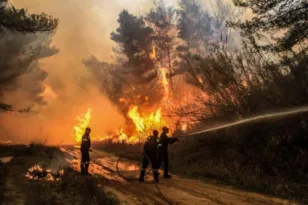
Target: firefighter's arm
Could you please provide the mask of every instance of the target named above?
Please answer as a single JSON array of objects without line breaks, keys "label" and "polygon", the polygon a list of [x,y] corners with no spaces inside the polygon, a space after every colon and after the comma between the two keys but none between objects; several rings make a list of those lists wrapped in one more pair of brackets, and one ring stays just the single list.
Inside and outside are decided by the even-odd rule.
[{"label": "firefighter's arm", "polygon": [[89,140],[89,149],[91,146],[91,141],[90,136],[88,140]]},{"label": "firefighter's arm", "polygon": [[168,141],[169,144],[173,144],[178,141],[179,141],[179,139],[174,137],[170,137],[169,136]]}]

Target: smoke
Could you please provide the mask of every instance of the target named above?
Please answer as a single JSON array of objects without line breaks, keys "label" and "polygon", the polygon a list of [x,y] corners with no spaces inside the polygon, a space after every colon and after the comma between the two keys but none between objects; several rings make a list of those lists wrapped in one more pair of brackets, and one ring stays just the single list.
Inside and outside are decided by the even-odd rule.
[{"label": "smoke", "polygon": [[[58,53],[43,59],[33,66],[32,72],[19,78],[17,82],[20,89],[8,92],[4,94],[6,100],[20,108],[32,105],[32,113],[18,113],[14,112],[0,113],[0,130],[1,128],[0,140],[9,140],[23,142],[30,142],[34,140],[39,140],[50,144],[67,143],[71,143],[75,140],[72,135],[73,127],[77,122],[76,117],[86,112],[88,108],[92,108],[92,117],[91,124],[93,135],[101,135],[122,126],[125,122],[123,117],[112,103],[104,96],[100,92],[98,83],[83,65],[82,61],[92,55],[103,61],[111,61],[113,43],[110,39],[110,33],[116,29],[118,25],[117,20],[121,10],[126,9],[135,14],[143,14],[151,8],[153,4],[153,0],[117,0],[113,1],[107,0],[56,0],[52,1],[48,0],[10,0],[10,3],[19,8],[26,8],[31,13],[46,13],[60,19],[60,23],[56,32],[52,37],[51,45],[60,50]],[[174,4],[177,0],[166,0],[167,5]],[[45,71],[49,76],[42,77]],[[41,82],[46,90],[42,90]],[[38,98],[37,93],[42,93]]]},{"label": "smoke", "polygon": [[[117,28],[117,19],[118,15],[122,9],[128,9],[135,13],[142,12],[149,8],[153,1],[143,1],[139,4],[132,4],[130,0],[123,4],[124,1],[102,1],[94,0],[90,1],[78,0],[68,0],[64,1],[60,0],[51,1],[47,0],[30,0],[26,1],[20,0],[12,0],[11,3],[18,8],[27,8],[30,13],[39,13],[43,12],[60,19],[60,24],[55,34],[52,39],[52,45],[60,50],[57,54],[41,60],[40,59],[38,66],[49,74],[43,82],[45,89],[41,96],[42,100],[48,104],[35,103],[31,113],[23,113],[9,112],[0,114],[0,130],[1,128],[0,141],[9,140],[23,142],[29,142],[37,140],[51,144],[66,143],[72,143],[74,139],[72,136],[73,127],[77,122],[76,117],[86,112],[88,108],[92,108],[92,117],[91,124],[93,135],[102,135],[108,131],[116,129],[124,124],[124,119],[113,104],[98,90],[99,86],[90,73],[89,74],[81,61],[92,55],[105,61],[111,61],[113,43],[110,39],[110,32]],[[38,102],[37,95],[32,95],[35,89],[41,87],[32,83],[41,81],[35,81],[38,72],[34,71],[18,79],[19,89],[5,93],[5,98],[8,103],[12,103],[18,107],[26,106],[33,102]]]}]

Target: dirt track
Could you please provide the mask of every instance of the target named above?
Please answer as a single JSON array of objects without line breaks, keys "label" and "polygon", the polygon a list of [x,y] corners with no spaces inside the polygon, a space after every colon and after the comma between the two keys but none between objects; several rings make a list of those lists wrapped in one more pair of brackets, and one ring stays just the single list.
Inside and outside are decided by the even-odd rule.
[{"label": "dirt track", "polygon": [[[236,205],[243,204],[251,205],[256,204],[260,205],[261,204],[271,205],[276,204],[297,204],[299,203],[292,202],[255,193],[248,192],[232,188],[233,187],[209,184],[196,180],[175,176],[171,179],[161,179],[158,187],[163,194],[163,196],[159,193],[155,185],[151,180],[151,176],[148,176],[146,183],[140,183],[137,181],[127,181],[118,176],[116,169],[116,163],[119,158],[111,154],[100,151],[95,151],[91,153],[92,163],[90,169],[91,174],[100,179],[101,183],[108,190],[112,192],[121,200],[121,204],[168,204],[163,197],[164,197],[173,204],[186,205],[202,204],[206,205],[215,204],[227,205],[232,204]],[[79,150],[72,148],[61,149],[67,154],[67,159],[75,169],[79,169]],[[135,165],[122,163],[121,165],[124,170],[126,166],[129,174],[137,167]],[[139,171],[135,171],[136,175]]]}]

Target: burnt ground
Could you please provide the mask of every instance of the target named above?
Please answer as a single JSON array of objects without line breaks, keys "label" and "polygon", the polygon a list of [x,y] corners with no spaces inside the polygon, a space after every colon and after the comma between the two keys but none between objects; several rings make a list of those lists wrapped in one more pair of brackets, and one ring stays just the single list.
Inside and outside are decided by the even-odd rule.
[{"label": "burnt ground", "polygon": [[[295,202],[272,197],[264,194],[259,194],[236,189],[230,186],[225,186],[216,184],[211,181],[203,181],[175,176],[171,179],[161,179],[158,187],[161,193],[158,190],[153,181],[151,176],[148,176],[146,183],[141,183],[137,181],[128,181],[121,178],[116,171],[116,164],[118,157],[114,155],[100,151],[95,150],[91,153],[92,161],[90,171],[99,182],[104,185],[106,189],[110,191],[117,196],[120,201],[120,204],[145,204],[149,205],[153,204],[168,204],[167,200],[173,204],[184,205],[200,204],[202,205],[213,204],[232,205],[245,204],[249,205],[258,204],[266,204],[270,205],[277,204],[300,204]],[[78,171],[80,154],[78,150],[71,147],[62,148],[62,152],[66,153],[66,158],[73,167]],[[138,162],[134,165],[131,161],[125,160],[120,163],[121,173],[126,176],[138,176],[139,168]]]},{"label": "burnt ground", "polygon": [[[118,204],[118,201],[108,192],[101,185],[95,178],[82,176],[77,172],[71,168],[65,160],[64,155],[59,148],[51,147],[46,147],[38,145],[28,147],[23,145],[21,146],[0,146],[0,158],[2,162],[0,164],[0,205],[41,205],[72,204],[76,205],[87,204],[104,204],[109,205]],[[64,170],[64,174],[59,181],[33,180],[25,178],[25,175],[30,167],[36,164],[48,168]],[[11,160],[3,157],[13,156]]]}]

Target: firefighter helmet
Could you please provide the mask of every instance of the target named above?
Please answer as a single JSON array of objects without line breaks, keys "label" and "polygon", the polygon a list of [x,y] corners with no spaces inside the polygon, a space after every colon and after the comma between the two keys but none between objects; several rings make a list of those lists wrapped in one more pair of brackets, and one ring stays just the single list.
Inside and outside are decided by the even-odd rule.
[{"label": "firefighter helmet", "polygon": [[166,132],[164,131],[169,131],[169,128],[165,126],[162,128],[162,131]]},{"label": "firefighter helmet", "polygon": [[156,136],[160,133],[156,130],[153,131],[153,136]]}]

